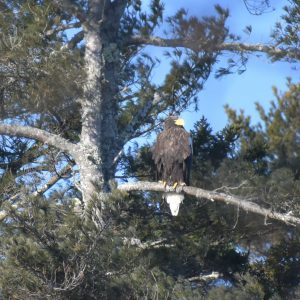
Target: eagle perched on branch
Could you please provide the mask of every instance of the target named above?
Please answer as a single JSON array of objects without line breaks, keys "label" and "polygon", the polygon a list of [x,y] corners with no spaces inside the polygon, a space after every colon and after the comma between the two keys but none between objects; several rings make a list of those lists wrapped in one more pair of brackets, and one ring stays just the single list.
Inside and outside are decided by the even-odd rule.
[{"label": "eagle perched on branch", "polygon": [[[189,185],[190,174],[192,158],[192,140],[190,134],[184,128],[184,120],[176,116],[170,116],[165,120],[164,129],[158,136],[155,144],[152,150],[152,156],[157,169],[157,176],[160,181],[162,181],[165,186],[173,186],[174,190],[179,185]],[[176,216],[179,211],[179,207],[184,198],[184,194],[174,193],[168,193],[165,194],[166,200],[170,207],[171,213]]]}]

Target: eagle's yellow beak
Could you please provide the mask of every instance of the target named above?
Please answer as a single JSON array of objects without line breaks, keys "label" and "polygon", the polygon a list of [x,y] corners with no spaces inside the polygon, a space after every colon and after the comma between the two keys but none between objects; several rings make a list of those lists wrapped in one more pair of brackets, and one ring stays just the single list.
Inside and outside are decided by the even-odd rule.
[{"label": "eagle's yellow beak", "polygon": [[184,126],[184,120],[181,118],[180,118],[176,120],[175,123],[177,126]]}]

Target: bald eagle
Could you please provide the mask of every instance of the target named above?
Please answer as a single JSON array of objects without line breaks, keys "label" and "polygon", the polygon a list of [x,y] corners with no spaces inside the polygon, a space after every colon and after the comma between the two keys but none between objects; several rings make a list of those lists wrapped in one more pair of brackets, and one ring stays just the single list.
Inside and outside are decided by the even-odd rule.
[{"label": "bald eagle", "polygon": [[[189,185],[191,164],[192,160],[192,142],[190,134],[184,129],[184,120],[179,118],[178,116],[170,116],[165,120],[164,129],[158,136],[155,144],[152,150],[152,156],[157,169],[157,177],[166,185],[175,187],[178,185]],[[165,196],[167,203],[169,204],[172,215],[177,215],[179,211],[179,207],[184,198],[184,194],[174,193],[166,193]]]}]

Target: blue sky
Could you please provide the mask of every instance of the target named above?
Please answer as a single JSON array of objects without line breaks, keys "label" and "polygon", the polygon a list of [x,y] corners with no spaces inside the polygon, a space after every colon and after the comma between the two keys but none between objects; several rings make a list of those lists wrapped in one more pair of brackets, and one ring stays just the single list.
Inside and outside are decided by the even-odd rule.
[{"label": "blue sky", "polygon": [[[266,108],[268,108],[270,101],[274,99],[271,86],[275,86],[282,91],[286,90],[286,78],[291,77],[294,81],[299,82],[299,74],[300,64],[292,64],[281,62],[272,63],[262,54],[258,57],[252,54],[247,65],[247,70],[241,75],[236,74],[224,76],[219,79],[214,79],[213,73],[204,86],[204,90],[199,93],[200,104],[198,112],[189,111],[182,114],[186,122],[186,127],[188,130],[193,128],[193,124],[204,115],[208,120],[214,131],[222,129],[227,124],[227,119],[224,109],[224,104],[229,104],[232,108],[244,110],[246,114],[252,117],[253,123],[257,123],[259,119],[255,109],[255,102],[259,102]],[[181,7],[187,9],[190,15],[195,15],[199,17],[214,14],[214,5],[219,3],[222,7],[229,8],[230,16],[227,23],[232,33],[242,36],[242,41],[249,43],[268,43],[271,41],[270,34],[275,23],[280,20],[280,16],[284,14],[282,8],[289,1],[277,0],[271,1],[272,6],[269,11],[259,16],[251,15],[247,10],[242,0],[179,0],[175,1],[165,1],[165,10],[168,15],[172,15]],[[168,68],[162,64],[161,68],[156,70],[155,76],[157,81],[162,80],[163,68]],[[252,32],[249,37],[242,30],[248,25],[252,25]],[[162,50],[154,50],[151,48],[148,53],[158,53]]]}]

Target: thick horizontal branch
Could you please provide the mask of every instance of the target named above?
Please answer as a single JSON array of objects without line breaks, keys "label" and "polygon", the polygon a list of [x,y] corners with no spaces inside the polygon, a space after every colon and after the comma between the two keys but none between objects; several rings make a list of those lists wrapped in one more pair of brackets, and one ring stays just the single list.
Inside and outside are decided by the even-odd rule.
[{"label": "thick horizontal branch", "polygon": [[0,124],[0,134],[5,135],[23,137],[33,139],[57,148],[62,151],[67,152],[74,156],[76,154],[78,146],[59,136],[55,134],[48,133],[47,131],[33,127],[29,126],[11,125],[4,124]]},{"label": "thick horizontal branch", "polygon": [[221,44],[216,46],[216,49],[222,51],[226,50],[227,51],[237,51],[242,52],[240,51],[255,52],[262,52],[268,54],[272,56],[285,57],[297,60],[300,60],[300,49],[294,48],[290,48],[276,47],[271,45],[257,44],[234,43],[223,43]]},{"label": "thick horizontal branch", "polygon": [[214,51],[222,51],[255,52],[262,52],[272,56],[285,57],[297,60],[300,60],[300,49],[295,48],[291,48],[277,47],[271,45],[257,44],[235,43],[236,42],[228,43],[222,43],[214,45],[209,44],[209,50],[206,45],[202,44],[197,41],[189,39],[164,39],[164,38],[149,36],[151,37],[136,36],[131,38],[128,42],[128,44],[141,45],[150,45],[162,47],[179,47],[188,48],[195,51],[207,50]]},{"label": "thick horizontal branch", "polygon": [[[198,199],[207,199],[213,201],[219,201],[228,204],[236,206],[246,211],[261,215],[267,218],[278,220],[286,223],[287,224],[300,224],[300,218],[298,218],[288,214],[284,214],[272,211],[271,209],[267,209],[262,207],[255,203],[239,197],[223,193],[212,191],[205,190],[200,188],[189,186],[184,186],[178,188],[175,192],[182,192],[186,194],[194,197]],[[174,192],[174,188],[170,187],[165,188],[163,184],[154,182],[135,182],[133,183],[128,183],[118,186],[119,190],[128,192],[133,191],[149,191],[166,192],[170,191]]]},{"label": "thick horizontal branch", "polygon": [[163,47],[180,47],[195,48],[195,43],[192,43],[192,41],[190,41],[182,39],[168,39],[152,36],[132,36],[127,42],[128,45],[149,45]]}]

